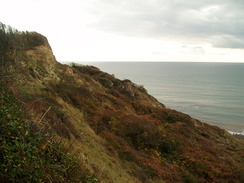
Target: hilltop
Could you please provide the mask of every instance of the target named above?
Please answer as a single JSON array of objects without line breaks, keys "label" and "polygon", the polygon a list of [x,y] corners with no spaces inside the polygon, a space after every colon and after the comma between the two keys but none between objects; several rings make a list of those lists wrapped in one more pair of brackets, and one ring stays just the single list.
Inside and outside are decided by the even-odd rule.
[{"label": "hilltop", "polygon": [[[36,126],[36,131],[42,135],[48,134],[53,142],[61,142],[68,153],[78,158],[78,162],[82,167],[76,171],[89,175],[87,179],[83,178],[80,182],[100,182],[122,183],[129,182],[133,183],[156,182],[240,182],[244,182],[243,151],[244,143],[243,139],[234,136],[216,126],[209,125],[180,112],[167,108],[147,93],[146,89],[128,80],[120,80],[96,67],[75,64],[65,65],[57,62],[47,39],[39,33],[21,32],[4,28],[1,32],[0,39],[1,43],[0,54],[1,85],[7,88],[13,96],[16,104],[23,113],[23,119]],[[4,150],[1,154],[2,160],[9,155]],[[28,176],[20,173],[18,179]],[[47,182],[55,182],[55,179],[46,179]],[[69,175],[69,171],[59,176]],[[0,176],[5,176],[3,171]],[[2,96],[6,95],[2,92]],[[77,178],[74,182],[78,182]]]}]

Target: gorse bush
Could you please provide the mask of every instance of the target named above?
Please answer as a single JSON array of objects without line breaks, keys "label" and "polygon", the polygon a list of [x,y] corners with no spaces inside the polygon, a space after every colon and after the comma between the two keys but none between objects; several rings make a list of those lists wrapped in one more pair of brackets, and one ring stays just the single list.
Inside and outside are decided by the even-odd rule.
[{"label": "gorse bush", "polygon": [[66,149],[62,147],[61,143],[54,142],[47,134],[41,134],[35,126],[23,118],[22,113],[17,103],[8,90],[0,84],[0,125],[1,129],[0,138],[0,182],[4,182],[8,183],[15,182],[95,182],[95,178],[91,179],[92,176],[88,176],[89,174],[81,169],[78,159],[68,153]]}]

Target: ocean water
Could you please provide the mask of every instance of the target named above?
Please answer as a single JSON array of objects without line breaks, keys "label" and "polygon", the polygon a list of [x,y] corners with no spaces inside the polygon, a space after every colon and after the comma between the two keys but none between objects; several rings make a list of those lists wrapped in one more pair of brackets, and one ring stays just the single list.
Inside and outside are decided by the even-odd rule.
[{"label": "ocean water", "polygon": [[87,64],[89,65],[93,65],[108,73],[113,74],[120,79],[128,79],[137,84],[143,85],[146,90],[159,101],[169,108],[175,109],[185,113],[204,122],[221,127],[229,131],[244,134],[244,63],[198,63],[164,62],[96,62]]}]

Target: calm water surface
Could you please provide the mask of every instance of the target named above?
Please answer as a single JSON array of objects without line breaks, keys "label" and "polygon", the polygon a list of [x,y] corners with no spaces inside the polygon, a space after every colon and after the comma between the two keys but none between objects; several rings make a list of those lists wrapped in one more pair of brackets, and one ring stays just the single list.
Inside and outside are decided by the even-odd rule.
[{"label": "calm water surface", "polygon": [[142,85],[147,89],[148,93],[156,98],[167,107],[186,113],[204,122],[219,126],[230,131],[244,133],[244,63],[199,63],[153,62],[101,62],[99,63],[90,63],[87,65],[93,65],[108,73],[113,74],[120,79],[129,79],[135,83]]}]

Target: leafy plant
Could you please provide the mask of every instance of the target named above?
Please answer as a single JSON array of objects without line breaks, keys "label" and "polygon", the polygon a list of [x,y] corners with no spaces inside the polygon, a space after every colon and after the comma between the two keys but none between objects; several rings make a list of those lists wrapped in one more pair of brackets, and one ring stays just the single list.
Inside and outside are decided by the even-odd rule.
[{"label": "leafy plant", "polygon": [[8,183],[15,182],[87,182],[92,183],[98,180],[94,177],[88,176],[87,172],[80,167],[79,160],[75,157],[67,152],[67,150],[59,143],[52,140],[48,134],[41,134],[34,124],[24,118],[20,108],[14,98],[6,88],[0,85],[0,125],[1,129],[0,138],[0,181]]}]

